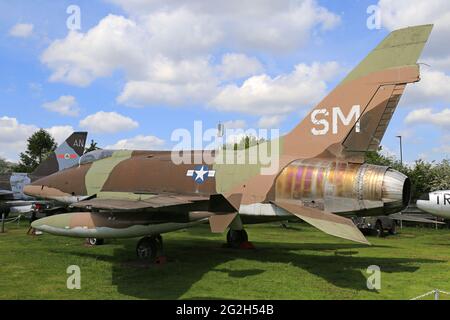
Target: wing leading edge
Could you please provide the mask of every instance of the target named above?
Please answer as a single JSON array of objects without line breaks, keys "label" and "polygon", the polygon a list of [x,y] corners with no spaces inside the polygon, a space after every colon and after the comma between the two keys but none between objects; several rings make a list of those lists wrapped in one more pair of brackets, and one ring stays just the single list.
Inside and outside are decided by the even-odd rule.
[{"label": "wing leading edge", "polygon": [[71,205],[70,207],[91,210],[101,210],[124,211],[138,211],[148,209],[155,209],[180,205],[189,204],[199,201],[204,201],[210,199],[206,197],[196,196],[187,196],[176,194],[154,194],[150,195],[146,194],[125,194],[109,193],[106,195],[99,194],[97,198],[78,202]]}]

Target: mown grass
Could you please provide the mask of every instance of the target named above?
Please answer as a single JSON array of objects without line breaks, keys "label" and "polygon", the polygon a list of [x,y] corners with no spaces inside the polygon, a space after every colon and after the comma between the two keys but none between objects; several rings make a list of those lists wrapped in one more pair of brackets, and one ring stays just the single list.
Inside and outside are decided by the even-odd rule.
[{"label": "mown grass", "polygon": [[[450,292],[450,230],[404,228],[399,234],[380,239],[368,237],[373,245],[369,247],[332,237],[304,224],[291,224],[291,228],[285,229],[276,224],[248,226],[249,237],[256,246],[256,250],[238,250],[223,248],[224,235],[211,234],[207,225],[164,235],[165,250],[169,262],[162,266],[143,264],[136,260],[134,251],[137,239],[113,240],[102,246],[86,247],[81,239],[75,239],[45,235],[33,237],[26,235],[27,224],[22,222],[21,226],[9,224],[7,234],[0,234],[0,299],[409,299],[436,288]],[[378,265],[381,269],[381,291],[367,290],[366,279],[369,275],[366,271],[369,265]],[[69,265],[78,265],[81,269],[81,290],[69,290],[66,286],[67,275],[66,270]]]}]

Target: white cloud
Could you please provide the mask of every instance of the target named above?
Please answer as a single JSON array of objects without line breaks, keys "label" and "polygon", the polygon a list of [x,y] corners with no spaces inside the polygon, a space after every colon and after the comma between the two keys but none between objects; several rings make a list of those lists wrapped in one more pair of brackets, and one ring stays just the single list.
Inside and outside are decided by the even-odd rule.
[{"label": "white cloud", "polygon": [[66,38],[59,40],[55,40],[43,53],[41,57],[41,62],[48,66],[52,71],[49,81],[58,82],[62,82],[74,85],[83,86],[88,86],[95,78],[110,76],[117,69],[126,69],[130,72],[134,72],[140,68],[139,64],[144,60],[143,56],[146,48],[145,42],[140,31],[135,22],[120,16],[108,15],[99,22],[99,24],[85,33],[81,33],[74,31],[70,31]]},{"label": "white cloud", "polygon": [[435,64],[450,70],[450,57],[447,44],[450,31],[450,2],[447,0],[398,0],[394,1],[388,0],[380,0],[379,2],[381,17],[381,22],[383,26],[390,30],[410,26],[424,24],[435,24],[423,56],[420,61],[426,62],[434,66]]},{"label": "white cloud", "polygon": [[72,96],[61,96],[55,101],[51,102],[47,102],[43,104],[43,107],[48,110],[54,112],[58,113],[65,116],[70,116],[75,117],[79,115],[79,110],[78,105],[76,101],[76,98]]},{"label": "white cloud", "polygon": [[[234,0],[225,1],[217,0],[195,0],[187,2],[180,0],[158,0],[154,1],[136,0],[131,1],[123,0],[109,0],[121,6],[133,16],[146,16],[149,21],[157,19],[161,11],[167,14],[163,24],[159,23],[155,24],[165,29],[177,31],[164,34],[166,39],[179,33],[182,39],[187,38],[195,38],[208,39],[210,34],[216,34],[229,44],[241,48],[280,52],[293,51],[307,41],[312,30],[317,27],[323,30],[328,30],[340,23],[340,17],[321,6],[314,0],[286,0],[272,1],[250,0],[246,1]],[[178,29],[173,27],[179,25],[180,16],[172,14],[183,10],[190,12],[195,16],[197,24],[202,21],[205,28],[197,27],[192,32],[189,24],[182,24],[182,28]],[[184,37],[186,30],[190,31],[187,37]]]},{"label": "white cloud", "polygon": [[255,75],[263,71],[263,67],[259,61],[255,58],[248,57],[243,54],[227,53],[222,58],[222,62],[218,69],[221,75],[225,79],[237,79],[250,76]]},{"label": "white cloud", "polygon": [[[198,54],[202,55],[222,40],[224,30],[221,30],[220,26],[214,16],[192,10],[186,3],[181,6],[173,8],[170,10],[165,9],[152,11],[148,14],[139,13],[137,19],[142,29],[155,52],[172,57],[184,57]],[[166,8],[166,2],[162,1],[161,6]]]},{"label": "white cloud", "polygon": [[297,109],[311,106],[323,98],[327,88],[326,81],[331,79],[336,76],[339,70],[339,65],[335,62],[328,62],[323,64],[319,63],[313,63],[312,65],[300,64],[296,65],[293,71],[289,74],[280,75],[273,78],[265,74],[249,78],[240,86],[233,84],[225,86],[218,95],[211,100],[210,105],[221,111],[227,111],[242,112],[257,115],[266,115],[285,114]]},{"label": "white cloud", "polygon": [[17,160],[19,153],[25,150],[26,146],[27,139],[35,132],[37,128],[33,125],[20,124],[15,117],[13,118],[5,116],[0,118],[0,157],[2,157],[11,160]]},{"label": "white cloud", "polygon": [[417,83],[409,84],[405,90],[404,99],[401,100],[401,105],[408,106],[416,106],[436,102],[437,100],[446,102],[450,102],[450,95],[447,93],[450,92],[450,76],[441,71],[429,70],[422,66],[421,75],[421,80]]},{"label": "white cloud", "polygon": [[73,127],[69,125],[65,125],[67,126],[54,126],[46,129],[54,138],[56,142],[58,145],[62,143],[75,131]]},{"label": "white cloud", "polygon": [[[19,121],[15,118],[4,116],[0,118],[0,157],[2,157],[12,161],[17,161],[21,152],[25,151],[27,144],[27,139],[40,128],[38,126],[19,123]],[[55,126],[45,129],[53,136],[58,144],[62,143],[75,130],[70,126]]]},{"label": "white cloud", "polygon": [[407,115],[405,119],[405,123],[410,124],[415,124],[413,123],[422,124],[430,124],[438,126],[448,130],[450,130],[450,109],[446,108],[438,112],[434,113],[432,108],[423,108],[412,111]]},{"label": "white cloud", "polygon": [[[51,71],[50,80],[85,87],[98,78],[111,76],[117,69],[125,74],[126,84],[117,99],[119,103],[134,106],[205,104],[216,94],[221,81],[243,78],[263,72],[262,64],[255,58],[246,56],[245,52],[257,49],[262,53],[294,52],[306,43],[312,32],[331,29],[339,23],[339,16],[322,7],[315,0],[249,1],[189,1],[133,1],[111,0],[123,7],[129,13],[128,17],[108,15],[86,33],[70,32],[66,38],[54,41],[42,54],[41,60]],[[225,50],[222,61],[214,61],[214,53]]]},{"label": "white cloud", "polygon": [[27,38],[32,35],[34,27],[33,24],[23,23],[19,23],[15,25],[10,29],[9,34],[10,36],[22,38]]},{"label": "white cloud", "polygon": [[277,128],[285,118],[285,116],[279,115],[271,115],[267,116],[264,116],[259,119],[258,123],[258,127],[263,128]]},{"label": "white cloud", "polygon": [[150,136],[139,135],[129,139],[123,139],[112,145],[109,145],[104,148],[109,149],[119,149],[140,150],[149,150],[160,149],[164,146],[165,142],[161,139],[155,136]]},{"label": "white cloud", "polygon": [[246,127],[247,125],[245,120],[230,120],[223,123],[225,129],[242,129]]},{"label": "white cloud", "polygon": [[137,122],[128,117],[119,114],[115,112],[108,112],[100,111],[88,116],[84,119],[80,121],[79,126],[93,133],[114,133],[118,132],[131,130],[136,128],[140,125]]},{"label": "white cloud", "polygon": [[209,64],[208,59],[204,58],[195,58],[188,60],[182,60],[176,61],[160,55],[147,64],[147,74],[144,80],[129,80],[117,100],[118,102],[130,106],[151,106],[165,104],[174,106],[181,105],[208,100],[216,91],[217,81]]}]

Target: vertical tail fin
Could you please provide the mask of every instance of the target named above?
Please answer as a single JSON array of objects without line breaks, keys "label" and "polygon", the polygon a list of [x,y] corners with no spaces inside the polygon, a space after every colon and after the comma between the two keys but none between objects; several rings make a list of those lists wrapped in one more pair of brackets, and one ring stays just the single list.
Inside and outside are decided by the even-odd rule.
[{"label": "vertical tail fin", "polygon": [[347,157],[363,155],[367,150],[376,150],[379,145],[402,94],[406,84],[419,81],[419,69],[417,62],[432,29],[433,25],[423,25],[393,31],[358,65],[347,76],[335,89],[312,110],[302,122],[285,137],[285,147],[286,153],[303,157],[331,156],[336,157]]},{"label": "vertical tail fin", "polygon": [[48,158],[41,163],[31,175],[35,177],[41,177],[46,176],[73,166],[77,164],[79,160],[79,158],[83,155],[87,136],[87,132],[74,132],[71,136],[64,141]]}]

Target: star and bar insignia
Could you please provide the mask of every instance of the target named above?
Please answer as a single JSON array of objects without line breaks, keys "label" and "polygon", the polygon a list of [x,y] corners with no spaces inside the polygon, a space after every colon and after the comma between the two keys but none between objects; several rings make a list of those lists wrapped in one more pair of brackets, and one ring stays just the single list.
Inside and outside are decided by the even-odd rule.
[{"label": "star and bar insignia", "polygon": [[201,184],[205,181],[207,177],[214,177],[215,175],[215,170],[209,170],[208,166],[204,165],[198,165],[200,166],[196,166],[193,170],[187,170],[186,176],[192,177],[196,183]]}]

